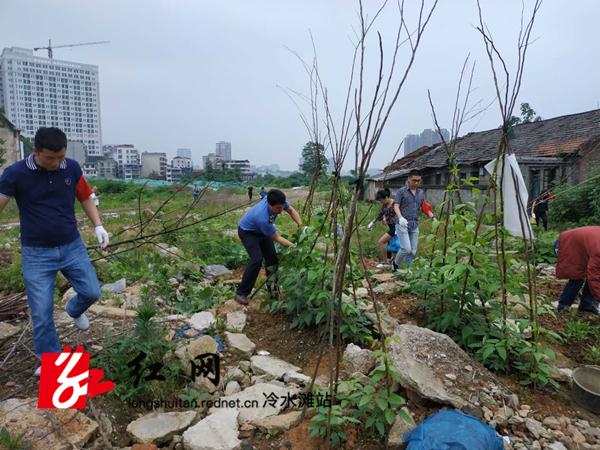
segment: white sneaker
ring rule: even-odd
[[[381,269],[385,268],[389,268],[390,266],[390,264],[386,263],[380,263],[376,265],[376,268]]]
[[[40,375],[41,370],[41,366],[39,367],[37,367],[34,373],[35,376],[39,377]]]
[[[86,313],[82,313],[78,318],[73,318],[73,319],[75,326],[81,330],[88,330],[90,325],[89,320],[85,314]]]

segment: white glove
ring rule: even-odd
[[[404,217],[400,217],[398,221],[399,226],[402,228],[407,228],[408,226],[408,222]]]
[[[109,236],[107,232],[103,226],[98,224],[95,228],[95,230],[96,236],[101,247],[103,249],[107,247],[109,243]]]
[[[374,221],[372,221],[367,225],[367,229],[370,231],[371,231],[374,225]]]

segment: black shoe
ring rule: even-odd
[[[398,268],[398,266],[395,261],[396,260],[392,260],[392,272],[397,272]]]
[[[249,304],[249,300],[246,296],[238,294],[236,294],[234,300],[235,298],[235,301],[243,305],[247,305]]]

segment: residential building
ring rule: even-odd
[[[193,169],[193,164],[191,159],[187,157],[183,157],[177,156],[172,159],[171,163],[171,167],[179,169],[183,172],[190,173]]]
[[[425,129],[419,134],[410,134],[406,136],[403,143],[404,155],[407,155],[418,148],[425,146],[431,146],[442,141],[438,132],[431,129]],[[447,129],[441,129],[440,131],[445,141],[449,141],[450,135]]]
[[[143,152],[141,158],[142,167],[141,168],[141,177],[143,178],[156,177],[160,179],[166,179],[167,165],[167,158],[166,153],[160,152]]]
[[[91,178],[94,178],[98,176],[98,172],[97,170],[96,163],[83,163],[85,164],[81,165],[84,176]]]
[[[535,122],[518,124],[513,127],[514,136],[509,141],[510,151],[514,153],[523,175],[530,199],[535,198],[545,189],[566,182],[576,184],[583,182],[588,178],[593,167],[600,164],[600,109],[553,118]],[[376,191],[383,187],[388,187],[393,191],[405,185],[409,172],[414,169],[419,170],[422,176],[422,187],[426,192],[427,197],[435,203],[440,203],[443,199],[449,179],[447,151],[444,145],[438,144],[431,146],[424,146],[396,161],[384,169],[384,174],[368,179],[367,198],[374,199]],[[490,130],[470,133],[449,144],[455,148],[455,157],[460,179],[475,178],[475,187],[483,191],[489,186],[489,175],[483,166],[496,158],[498,144],[501,137],[501,128],[495,128]],[[472,187],[465,184],[461,188],[462,200],[471,200]]]
[[[82,167],[87,161],[87,147],[83,142],[79,141],[73,141],[69,140],[67,144],[66,157],[77,161]]]
[[[184,175],[181,169],[174,167],[170,166],[166,168],[166,181],[169,182],[178,182],[182,179]]]
[[[223,162],[223,168],[230,170],[238,170],[242,178],[246,180],[250,180],[253,175],[249,160],[230,160]]]
[[[13,47],[4,49],[0,57],[0,108],[4,110],[7,117],[28,138],[33,138],[38,128],[52,126],[61,128],[70,140],[84,142],[90,156],[102,156],[100,106],[98,72],[97,66],[35,56],[31,49]]]
[[[221,170],[223,166],[223,158],[215,153],[210,153],[207,155],[203,156],[203,167],[205,171],[209,164],[213,169],[217,170]]]
[[[232,159],[231,144],[230,142],[222,141],[216,143],[216,149],[215,154],[221,158],[222,160],[227,161]]]
[[[118,145],[111,146],[112,158],[117,162],[117,177],[128,180],[133,179],[140,178],[141,170],[141,162],[139,150],[134,145],[128,144],[124,144]]]
[[[0,147],[4,151],[0,153],[0,160],[4,159],[4,163],[0,162],[0,175],[4,168],[23,158],[22,157],[20,134],[19,130],[0,112]]]
[[[98,160],[93,164],[95,164],[97,176],[101,178],[116,178],[118,171],[118,162],[111,158],[103,158]]]
[[[178,150],[177,148],[176,154],[178,157],[189,158],[187,159],[192,159],[192,154],[191,149],[187,148],[179,148]]]

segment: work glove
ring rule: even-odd
[[[367,226],[368,231],[371,231],[374,225],[374,221],[371,221]]]
[[[109,243],[109,236],[107,232],[103,226],[101,225],[96,225],[95,230],[96,236],[101,247],[103,249],[107,247]]]
[[[400,217],[398,221],[399,226],[402,228],[407,228],[408,226],[408,222],[404,217]]]

